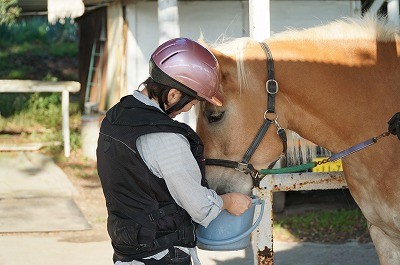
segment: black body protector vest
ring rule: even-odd
[[[114,251],[114,261],[132,261],[153,255],[172,246],[194,247],[196,244],[195,225],[187,212],[176,204],[171,195],[164,180],[156,176],[151,172],[142,159],[136,147],[136,140],[141,135],[158,132],[169,132],[182,134],[188,139],[192,153],[196,159],[202,174],[201,184],[207,187],[204,172],[203,144],[195,132],[187,125],[173,120],[167,115],[156,108],[142,103],[132,96],[126,96],[107,112],[101,126],[97,150],[97,167],[106,201],[108,213],[107,227]]]

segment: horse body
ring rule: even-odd
[[[387,122],[393,114],[399,111],[400,103],[400,45],[397,41],[397,54],[387,51],[396,47],[395,43],[370,42],[364,43],[351,42],[346,45],[340,45],[343,50],[339,51],[328,44],[324,45],[328,50],[328,59],[332,52],[337,54],[336,64],[312,63],[300,63],[282,62],[278,58],[276,64],[277,80],[281,80],[280,85],[283,96],[290,98],[290,102],[277,102],[277,113],[285,113],[287,128],[295,131],[305,138],[336,153],[372,137],[387,131]],[[382,264],[400,264],[400,198],[398,194],[400,187],[400,164],[398,158],[400,150],[400,144],[397,138],[389,137],[380,140],[377,144],[343,159],[343,166],[346,180],[352,195],[370,224],[370,232],[376,246]],[[304,76],[303,80],[292,80],[279,70],[288,72],[297,71],[297,75]],[[312,55],[319,56],[311,52],[317,48],[307,45],[308,52]],[[271,43],[271,50],[277,44]],[[278,52],[274,53],[279,56]]]
[[[387,131],[388,126],[387,122],[396,112],[400,111],[400,38],[394,34],[388,34],[388,29],[375,20],[372,28],[370,23],[360,31],[360,24],[343,22],[309,32],[296,32],[292,34],[285,34],[266,40],[272,52],[275,65],[275,78],[279,84],[279,90],[276,97],[276,107],[277,119],[282,127],[293,131],[316,144],[336,153]],[[244,45],[236,47],[232,53],[224,52],[222,48],[213,51],[221,65],[223,73],[222,93],[225,105],[219,108],[202,103],[198,119],[198,132],[205,144],[205,154],[207,158],[219,158],[239,161],[262,124],[267,104],[267,94],[264,87],[267,77],[266,55],[259,44],[248,39]],[[382,264],[400,264],[400,167],[398,156],[400,152],[400,143],[396,137],[390,136],[381,139],[374,145],[342,159],[345,177],[350,191],[370,225],[369,230]],[[250,192],[251,182],[249,177],[235,170],[212,166],[207,168],[207,175],[211,186],[221,193],[231,191]],[[282,144],[273,126],[268,131],[250,162],[257,168],[262,168],[278,158],[282,151]],[[317,33],[331,31],[336,27],[341,29],[340,38],[327,34],[322,36]],[[276,117],[272,114],[267,114],[272,120]]]

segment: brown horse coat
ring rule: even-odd
[[[388,130],[387,122],[395,113],[400,111],[400,38],[396,33],[399,29],[374,19],[344,20],[308,30],[284,32],[265,41],[271,49],[275,64],[275,78],[279,84],[279,91],[276,98],[276,112],[281,126],[294,131],[316,144],[336,153],[380,134]],[[205,145],[206,157],[239,161],[256,134],[263,121],[267,97],[265,89],[266,76],[266,55],[259,44],[249,39],[239,39],[212,49],[221,65],[223,81],[221,87],[224,103],[223,107],[215,107],[205,103],[201,104],[198,115],[197,130]],[[382,139],[376,144],[343,159],[344,174],[350,191],[369,223],[369,230],[377,250],[381,264],[400,264],[400,141],[392,135]],[[238,191],[249,193],[252,185],[249,177],[235,170],[221,167],[210,166],[206,169],[210,185],[219,192]],[[282,144],[272,127],[267,133],[250,162],[257,168],[264,168],[271,162],[278,158],[282,151]]]

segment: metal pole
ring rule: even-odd
[[[273,265],[274,261],[273,254],[273,182],[272,178],[264,180],[264,186],[261,188],[255,188],[253,191],[254,194],[264,200],[265,200],[265,206],[263,216],[259,225],[253,235],[254,237],[252,241],[253,245],[254,253],[254,264],[263,265]],[[260,209],[256,208],[255,212],[255,216],[258,216]]]
[[[253,189],[254,194],[265,200],[265,207],[263,217],[258,228],[257,228],[253,242],[254,250],[254,264],[265,265],[273,265],[273,216],[272,203],[273,199],[272,182],[265,185],[265,189]],[[270,37],[270,0],[249,0],[249,25],[250,37],[257,41],[263,41]],[[256,208],[256,215],[258,210]]]
[[[361,11],[362,7],[361,5],[361,1],[357,0],[353,0],[351,3],[352,9],[352,16],[355,17],[360,17],[361,15]]]
[[[397,26],[400,26],[400,21],[399,8],[400,10],[399,4],[399,0],[388,0],[387,8],[388,10],[388,20],[390,21]]]
[[[368,10],[368,13],[371,13],[372,15],[376,15],[379,9],[380,9],[384,2],[384,0],[374,0],[372,4]]]
[[[159,34],[159,45],[170,39],[180,37],[179,15],[178,8],[178,0],[158,0],[158,12]],[[182,113],[175,119],[181,122],[183,122],[195,129],[196,125],[196,116],[194,110],[189,111],[191,112]]]
[[[270,37],[270,0],[249,0],[249,17],[250,37],[258,41],[262,41]]]
[[[159,44],[161,44],[170,39],[175,38],[180,36],[179,20],[178,9],[178,5],[177,0],[158,0],[158,10]]]

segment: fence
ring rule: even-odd
[[[69,117],[69,93],[79,92],[80,88],[80,83],[73,81],[51,82],[42,81],[26,80],[0,80],[0,93],[24,93],[47,92],[58,92],[62,93],[62,128],[64,148],[64,155],[68,158],[70,155],[70,140]]]
[[[282,191],[293,191],[316,190],[338,189],[347,188],[347,184],[344,178],[343,172],[323,172],[319,173],[311,172],[305,173],[297,173],[273,175],[266,175],[260,184],[260,187],[254,189],[253,193],[266,201],[266,202],[262,219],[259,226],[253,234],[253,244],[255,244],[254,249],[256,249],[254,258],[255,264],[264,265],[273,265],[273,213],[272,204],[273,192]],[[255,216],[258,216],[260,209],[256,209]]]

